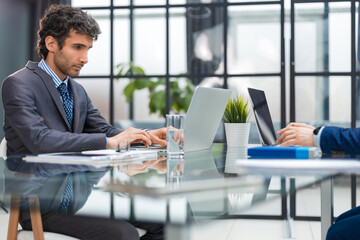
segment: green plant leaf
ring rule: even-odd
[[[136,90],[146,89],[147,88],[149,92],[149,107],[150,113],[157,113],[163,116],[165,115],[166,105],[165,94],[166,92],[164,88],[159,86],[165,86],[165,78],[148,78],[143,68],[137,66],[131,62],[126,63],[121,63],[116,65],[117,76],[132,76],[130,75],[142,76],[139,78],[132,78],[129,82],[125,87],[123,91],[127,102],[130,102],[132,97]],[[194,91],[195,87],[189,79],[185,78],[185,85],[181,87],[179,85],[179,81],[185,77],[179,76],[171,79],[169,83],[170,87],[170,105],[171,109],[177,112],[185,111],[186,112],[191,101]],[[185,75],[188,73],[183,73],[179,75]],[[121,78],[115,78],[118,80]]]
[[[226,123],[246,123],[250,115],[251,111],[249,108],[248,101],[242,96],[238,96],[234,98],[230,98],[228,103],[224,112],[223,119]]]
[[[129,102],[131,101],[131,97],[132,97],[136,88],[135,87],[135,83],[132,81],[130,81],[126,86],[123,91],[124,94],[126,98],[126,101]]]
[[[131,81],[135,82],[134,83],[136,89],[143,89],[148,87],[149,85],[150,80],[146,79],[135,79]]]
[[[145,75],[145,72],[141,67],[135,66],[132,68],[134,74],[137,75]]]
[[[165,114],[166,103],[165,96],[165,90],[161,90],[153,94],[150,100],[149,105],[150,111],[151,113],[155,113],[158,111],[160,111],[161,114]]]
[[[151,82],[148,87],[149,89],[149,91],[150,93],[154,91],[158,86],[165,85],[165,79],[163,78],[158,78],[158,80],[152,81]]]
[[[125,63],[121,63],[117,65],[116,64],[116,69],[118,69],[118,71],[119,71],[117,75],[122,76],[123,74],[122,73],[126,67],[126,64]]]

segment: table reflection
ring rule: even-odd
[[[167,171],[167,159],[165,158],[157,158],[159,159],[142,161],[135,163],[128,164],[112,165],[129,176],[133,176],[138,174],[145,173],[152,169],[159,171],[161,173],[166,173]]]
[[[227,148],[226,154],[225,169],[225,173],[234,174],[238,173],[238,168],[236,164],[236,161],[240,159],[246,159],[248,158],[247,153],[247,148],[243,148],[239,147],[240,148]]]
[[[99,167],[88,165],[78,165],[23,162],[21,158],[10,158],[6,161],[5,188],[7,196],[21,195],[21,214],[20,221],[24,224],[30,223],[29,204],[27,197],[34,196],[39,197],[41,217],[58,212],[66,184],[66,179],[70,172],[73,178],[74,194],[74,203],[67,216],[84,216],[120,219],[125,219],[133,223],[132,220],[149,221],[173,222],[185,224],[192,221],[204,212],[208,212],[207,218],[213,218],[223,213],[230,212],[229,208],[235,208],[235,203],[241,201],[249,205],[249,200],[257,187],[262,191],[262,179],[253,179],[239,178],[234,174],[225,174],[233,172],[234,162],[243,152],[229,150],[220,145],[208,151],[186,152],[183,159],[171,159],[163,158],[138,160],[131,162],[121,162],[105,167]]]
[[[93,166],[79,165],[50,164],[46,163],[28,163],[21,160],[21,157],[9,157],[6,161],[7,168],[3,171],[5,179],[4,183],[6,196],[18,195],[22,197],[20,207],[21,205],[20,221],[25,221],[30,220],[29,205],[26,197],[31,196],[35,196],[39,197],[41,212],[43,214],[58,212],[61,202],[68,174],[72,172],[74,190],[73,195],[74,200],[69,212],[69,214],[74,214],[83,207],[92,191],[94,187],[99,181],[110,169],[109,167],[102,167],[98,168]]]

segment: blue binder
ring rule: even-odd
[[[318,154],[319,149],[314,147],[291,146],[288,147],[270,146],[258,146],[260,147],[256,147],[248,148],[248,156],[252,158],[260,158],[281,159],[307,159],[317,157],[319,153]]]

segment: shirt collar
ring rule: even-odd
[[[68,75],[64,81],[63,81],[55,74],[47,64],[43,58],[38,64],[39,67],[51,76],[54,82],[56,89],[61,83],[65,83],[67,87],[68,85],[69,77]]]

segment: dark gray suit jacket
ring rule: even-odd
[[[5,137],[7,140],[7,154],[12,155],[35,154],[53,152],[75,152],[89,150],[103,149],[107,146],[105,136],[110,137],[115,135],[121,132],[121,130],[113,127],[101,116],[98,110],[94,108],[89,97],[83,87],[72,79],[68,80],[72,90],[74,98],[74,110],[73,129],[71,130],[67,121],[63,105],[52,78],[35,63],[28,61],[26,67],[11,75],[4,80],[2,87],[2,97],[4,109],[4,125]]]

